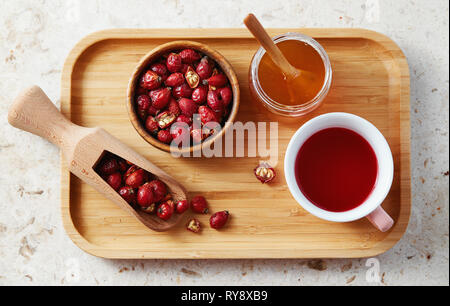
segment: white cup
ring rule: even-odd
[[[301,127],[297,131],[291,139],[286,152],[284,164],[285,176],[289,189],[294,198],[305,210],[319,218],[330,221],[337,222],[348,222],[367,217],[370,222],[382,232],[389,230],[394,224],[393,220],[380,206],[388,194],[392,185],[394,170],[392,153],[386,140],[379,130],[372,124],[368,121],[358,116],[347,113],[328,113],[314,118],[307,122]],[[297,183],[295,172],[295,165],[297,156],[300,149],[307,139],[317,132],[324,129],[334,127],[339,127],[349,129],[357,133],[366,139],[373,149],[376,155],[378,163],[378,173],[376,182],[373,190],[366,200],[362,204],[355,208],[344,212],[333,212],[322,209],[312,203],[302,192]]]

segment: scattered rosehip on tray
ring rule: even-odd
[[[201,227],[200,222],[196,219],[194,218],[189,220],[186,226],[187,230],[188,230],[195,233],[199,233],[201,229]]]
[[[254,171],[256,178],[262,182],[264,185],[264,183],[268,183],[272,181],[275,178],[276,174],[275,170],[267,163],[262,163],[254,169]]]
[[[202,196],[195,196],[191,201],[191,209],[196,213],[203,214],[207,214],[208,212],[208,207],[206,199]]]
[[[230,215],[228,211],[222,211],[215,213],[211,216],[210,221],[210,226],[215,229],[219,229],[223,227],[224,227],[228,220]]]
[[[164,54],[153,62],[149,66],[141,76],[135,90],[135,111],[142,122],[142,126],[154,137],[164,144],[171,144],[174,139],[178,142],[190,140],[196,144],[205,140],[208,136],[197,132],[182,133],[179,129],[171,133],[171,126],[176,122],[184,122],[191,126],[194,114],[199,114],[203,125],[209,122],[216,122],[223,125],[231,112],[233,95],[228,78],[217,63],[209,57],[194,49],[187,48],[180,50],[173,50]],[[115,172],[107,169],[102,175],[109,175]],[[180,134],[185,134],[186,138],[180,138]]]

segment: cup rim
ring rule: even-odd
[[[301,126],[292,137],[287,148],[285,156],[284,165],[285,178],[289,189],[292,195],[298,203],[301,206],[310,213],[322,219],[335,222],[348,222],[360,219],[368,215],[381,205],[391,189],[394,173],[394,167],[392,153],[386,139],[376,127],[366,119],[350,113],[337,112],[335,113],[329,113],[318,116],[310,120]],[[378,174],[374,188],[371,193],[365,201],[357,207],[351,210],[343,212],[331,212],[318,207],[309,200],[303,193],[297,183],[295,173],[295,163],[298,152],[306,140],[318,131],[333,127],[341,127],[349,129],[357,133],[367,140],[373,149],[376,155],[378,163]]]

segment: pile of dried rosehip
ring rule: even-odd
[[[96,172],[131,205],[138,208],[147,213],[151,214],[156,213],[158,217],[164,220],[168,220],[173,214],[175,210],[175,205],[170,194],[167,189],[167,187],[162,181],[157,179],[151,174],[145,170],[111,153],[106,153],[96,168]]]
[[[161,142],[169,144],[175,139],[178,144],[191,139],[194,143],[199,143],[210,136],[214,130],[207,134],[202,128],[193,128],[193,114],[199,114],[202,126],[212,121],[222,125],[226,120],[232,107],[233,94],[227,77],[216,63],[210,58],[192,49],[185,49],[178,52],[174,51],[164,55],[158,60],[150,65],[148,69],[140,77],[136,90],[135,100],[137,113],[147,131]],[[176,122],[188,124],[186,125],[177,125],[171,126]]]

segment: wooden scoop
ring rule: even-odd
[[[256,17],[252,14],[250,14],[244,19],[244,23],[249,30],[271,58],[275,64],[281,69],[288,85],[291,102],[293,102],[295,93],[298,90],[303,90],[305,79],[313,80],[316,76],[309,71],[298,69],[290,64],[286,58],[270,37]]]
[[[86,128],[74,124],[64,117],[39,87],[34,86],[23,91],[15,100],[10,108],[8,115],[8,121],[13,126],[45,138],[60,148],[68,168],[75,175],[114,202],[149,228],[155,231],[164,231],[168,230],[177,224],[182,215],[175,214],[166,222],[155,215],[151,215],[134,208],[130,205],[94,171],[94,168],[105,152],[108,151],[125,159],[148,171],[166,184],[175,201],[187,199],[185,189],[174,179],[150,162],[101,128]]]

